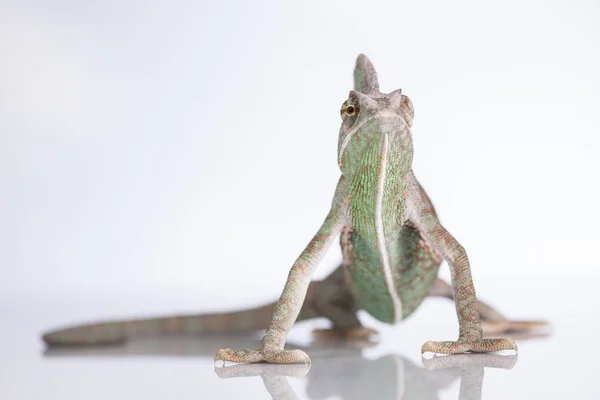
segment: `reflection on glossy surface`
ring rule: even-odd
[[[116,357],[133,356],[159,356],[196,357],[201,356],[213,358],[217,349],[226,346],[259,348],[262,335],[253,336],[246,333],[220,333],[218,334],[204,334],[200,336],[188,335],[177,335],[138,339],[113,345],[81,346],[55,346],[44,348],[43,357],[83,357],[112,356]],[[297,345],[290,341],[286,345],[286,349],[301,349],[305,351],[310,351],[313,357],[322,358],[334,357],[338,358],[352,356],[360,353],[363,349],[378,346],[376,342],[362,340],[350,341],[328,340],[313,341],[309,347]]]
[[[308,375],[307,393],[311,399],[317,400],[335,396],[345,400],[372,399],[404,400],[409,399],[438,399],[437,393],[460,377],[460,386],[459,399],[480,400],[485,367],[511,369],[517,363],[517,355],[507,356],[487,354],[469,354],[437,357],[423,361],[425,368],[421,368],[402,356],[391,354],[375,360],[369,360],[360,356],[348,358],[322,359],[315,361]],[[295,365],[244,364],[214,369],[220,378],[232,378],[258,376],[262,378],[266,389],[274,400],[286,400],[299,398],[289,385],[286,376],[302,376],[308,372],[308,366]]]
[[[311,353],[313,361],[311,365],[289,365],[249,364],[215,367],[216,374],[223,379],[246,377],[261,377],[268,394],[275,400],[299,399],[286,378],[307,376],[306,395],[314,400],[335,396],[345,400],[374,399],[404,400],[409,399],[438,399],[438,392],[460,379],[459,399],[480,399],[485,367],[510,369],[517,363],[517,356],[508,356],[488,354],[468,354],[436,357],[422,360],[423,366],[419,366],[401,355],[389,354],[376,359],[369,359],[363,356],[363,349],[377,344],[363,341],[337,341],[327,340],[313,342],[309,347],[293,346],[289,348],[300,348]],[[84,357],[113,356],[120,357],[149,355],[154,356],[167,356],[212,357],[215,349],[225,343],[240,346],[258,346],[260,339],[241,335],[209,335],[201,337],[168,337],[157,339],[137,340],[122,345],[78,348],[53,348],[45,350],[44,357]]]
[[[447,370],[449,369],[460,370],[460,377],[461,381],[459,395],[459,399],[481,399],[484,374],[485,367],[494,368],[498,368],[510,370],[514,367],[517,361],[517,355],[508,356],[504,356],[492,354],[461,354],[448,357],[437,357],[427,360],[423,360],[423,363],[428,370],[432,371]]]
[[[261,340],[246,334],[233,334],[207,334],[200,336],[167,336],[156,338],[142,338],[114,345],[84,346],[56,346],[44,348],[43,357],[81,357],[112,356],[116,357],[133,356],[159,356],[196,357],[200,356],[213,357],[216,349],[227,344],[239,346],[259,346]]]

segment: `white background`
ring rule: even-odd
[[[596,252],[600,243],[598,174],[600,170],[600,35],[598,29],[600,2],[588,1],[266,2],[3,2],[0,17],[0,216],[1,291],[24,293],[131,291],[219,291],[238,298],[278,295],[291,264],[317,230],[328,209],[339,172],[335,162],[340,107],[352,85],[352,71],[357,54],[368,54],[379,73],[382,92],[401,87],[414,103],[415,172],[431,196],[445,225],[467,249],[476,276],[500,275],[514,279],[524,275],[555,274],[598,276]],[[341,253],[334,245],[317,276],[325,275],[338,261]]]
[[[51,396],[69,386],[73,398],[112,397],[122,389],[103,383],[121,379],[114,364],[40,363],[40,331],[65,323],[100,317],[121,317],[162,312],[228,309],[270,300],[279,295],[290,267],[327,214],[339,172],[335,161],[340,107],[352,85],[352,72],[357,54],[368,54],[379,73],[382,92],[401,88],[412,99],[416,113],[413,127],[415,173],[430,194],[443,222],[468,251],[479,296],[491,300],[512,317],[549,318],[558,329],[554,341],[522,345],[521,373],[508,382],[491,379],[497,398],[517,398],[504,392],[539,382],[548,395],[569,395],[572,386],[545,386],[544,381],[563,382],[559,366],[588,365],[575,343],[594,332],[590,292],[598,287],[600,136],[600,3],[595,0],[481,1],[295,1],[291,2],[7,1],[0,1],[0,301],[5,349],[2,387],[7,398],[34,398],[32,390]],[[449,339],[456,325],[451,305],[427,301],[421,314],[392,333],[414,360],[426,339]],[[316,275],[325,276],[340,260],[340,250],[334,244]],[[145,364],[151,374],[137,375],[141,388],[173,365]],[[560,362],[544,362],[551,352],[566,357]],[[180,374],[168,391],[189,382]],[[589,394],[593,384],[578,383],[577,387]],[[212,375],[207,358],[201,376]],[[46,369],[64,367],[56,377]]]

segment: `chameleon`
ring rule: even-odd
[[[341,122],[337,152],[337,162],[341,172],[329,211],[317,232],[292,265],[282,293],[277,301],[253,308],[230,312],[107,321],[72,326],[46,332],[42,337],[46,345],[94,345],[115,343],[142,336],[175,333],[199,334],[221,332],[242,332],[266,329],[258,349],[220,349],[214,357],[216,361],[240,363],[310,363],[310,357],[300,349],[285,350],[286,337],[295,322],[324,317],[331,322],[331,328],[315,330],[317,335],[360,338],[367,338],[378,332],[362,325],[357,314],[361,309],[383,323],[396,324],[409,318],[427,297],[443,297],[454,301],[459,327],[458,338],[453,341],[427,341],[421,348],[421,353],[452,354],[475,352],[518,351],[516,343],[509,337],[488,338],[483,335],[530,331],[549,324],[545,321],[511,321],[488,304],[477,299],[467,252],[440,222],[433,204],[412,170],[413,149],[411,128],[414,116],[413,102],[399,89],[386,93],[380,92],[377,72],[366,55],[358,54],[354,70],[354,87],[340,108]],[[338,236],[342,252],[342,263],[323,280],[312,280],[313,273],[332,243]],[[449,284],[437,276],[443,260],[449,265],[451,280]]]

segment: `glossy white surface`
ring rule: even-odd
[[[260,366],[216,370],[211,359],[218,347],[256,346],[259,337],[235,336],[138,340],[121,347],[45,351],[38,337],[42,330],[70,322],[114,316],[147,315],[166,310],[191,310],[190,302],[205,302],[204,310],[222,308],[215,304],[216,296],[162,293],[150,295],[128,295],[39,298],[2,298],[0,342],[3,346],[0,362],[0,398],[13,400],[46,399],[191,399],[405,399],[459,399],[461,370],[457,368],[430,371],[424,366],[419,353],[420,345],[427,339],[451,339],[457,334],[454,311],[449,302],[439,299],[427,301],[414,317],[397,327],[383,326],[364,316],[362,321],[381,330],[381,343],[361,350],[355,346],[345,346],[310,342],[310,330],[316,326],[324,326],[323,320],[299,324],[290,335],[290,342],[298,346],[307,346],[313,361],[307,376],[283,378],[279,375],[303,374],[303,368]],[[486,368],[482,384],[482,399],[597,399],[599,346],[585,344],[597,338],[600,295],[596,283],[588,279],[562,278],[537,280],[527,279],[517,282],[480,280],[480,297],[491,300],[507,313],[520,318],[548,318],[553,324],[553,334],[548,337],[518,341],[520,351],[516,361],[507,356],[498,356],[492,361],[473,355],[453,362],[463,365],[463,398],[476,398],[482,368],[468,364],[500,362],[505,368]],[[261,372],[265,375],[264,380],[257,376],[222,379],[226,376],[238,374],[254,375]],[[505,369],[515,362],[513,369]]]

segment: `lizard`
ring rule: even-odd
[[[242,363],[310,363],[310,357],[300,349],[284,350],[287,334],[295,322],[323,317],[330,320],[332,328],[315,330],[320,335],[366,338],[377,332],[363,326],[356,313],[361,309],[383,323],[395,324],[410,317],[426,297],[443,297],[454,301],[459,325],[458,339],[454,341],[427,341],[421,348],[421,353],[453,354],[471,352],[518,351],[516,343],[510,337],[484,338],[484,327],[486,335],[529,331],[547,325],[547,321],[512,321],[477,298],[466,251],[441,224],[431,201],[412,169],[413,150],[411,129],[414,116],[414,108],[410,99],[398,89],[388,93],[380,93],[377,72],[368,57],[359,53],[354,70],[354,88],[342,105],[337,160],[341,171],[329,212],[318,231],[293,264],[281,295],[277,301],[240,311],[192,315],[182,315],[89,323],[48,331],[41,336],[47,345],[94,345],[115,343],[141,336],[181,332],[192,334],[223,332],[239,332],[266,329],[259,349],[219,349],[214,360]],[[340,265],[325,279],[311,281],[313,272],[338,234],[343,257]],[[450,284],[437,277],[439,269],[445,259],[452,275]]]

